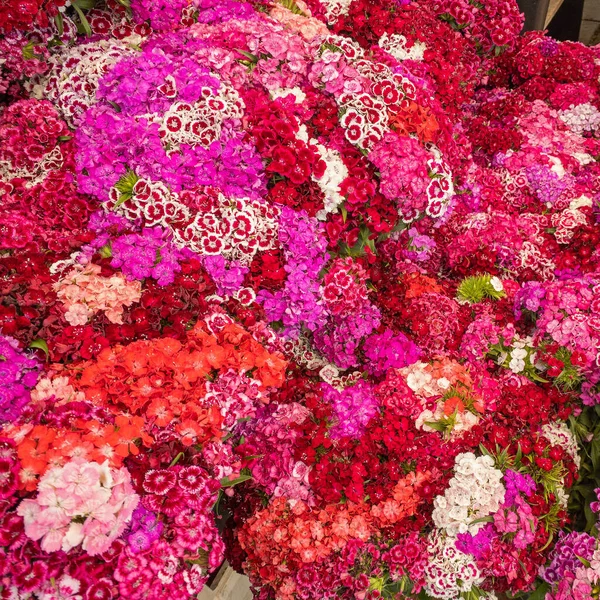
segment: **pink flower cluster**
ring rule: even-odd
[[[122,323],[122,315],[124,308],[130,306],[141,298],[141,284],[137,281],[128,281],[122,273],[116,273],[108,277],[102,276],[102,270],[99,265],[89,264],[87,266],[74,268],[56,283],[55,288],[57,296],[61,301],[66,309],[65,318],[71,325],[85,325],[96,312],[103,312],[111,323]]]
[[[33,540],[41,540],[41,548],[46,552],[68,551],[80,545],[91,557],[105,552],[124,531],[140,499],[132,488],[130,475],[126,468],[111,469],[107,463],[101,464],[74,458],[64,466],[49,469],[39,481],[37,498],[23,500],[16,512],[23,517],[26,535]]]

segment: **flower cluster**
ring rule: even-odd
[[[540,32],[526,32],[515,0],[0,0],[0,580],[0,597],[26,600],[188,600],[197,596],[224,561],[247,576],[259,600],[489,600],[501,597],[596,600],[600,581],[597,524],[600,441],[600,49],[552,39]]]
[[[0,388],[1,392],[0,407],[0,420],[4,422],[12,422],[17,418],[30,401],[31,397],[31,391],[36,385],[41,369],[39,361],[33,356],[29,357],[21,351],[17,341],[10,337],[0,336]]]
[[[105,277],[101,275],[102,268],[98,265],[90,264],[82,268],[76,268],[64,275],[55,285],[55,290],[58,298],[63,304],[65,308],[65,318],[70,325],[85,325],[91,316],[97,312],[104,312],[108,320],[113,323],[122,323],[122,317],[123,307],[130,306],[141,298],[141,285],[137,282],[127,282],[123,274],[115,274],[110,277]]]
[[[40,480],[38,486],[38,495],[32,500],[26,499],[18,507],[17,514],[23,517],[25,533],[31,540],[41,540],[40,546],[44,552],[68,551],[80,545],[92,557],[108,550],[112,544],[124,531],[139,500],[132,487],[129,472],[125,469],[111,470],[106,462],[102,464],[75,458],[62,467],[50,468]]]
[[[443,496],[439,496],[435,499],[432,518],[437,528],[444,531],[448,537],[454,537],[460,533],[477,533],[483,524],[480,519],[496,512],[504,498],[505,489],[501,482],[502,472],[495,468],[493,459],[488,456],[477,457],[470,452],[456,456],[455,475],[449,482]]]

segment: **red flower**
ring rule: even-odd
[[[152,470],[147,472],[144,478],[143,486],[146,492],[153,494],[164,496],[172,489],[174,488],[177,482],[177,476],[175,472],[171,470]]]

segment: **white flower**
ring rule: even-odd
[[[344,198],[340,193],[340,188],[341,184],[347,177],[349,173],[347,168],[338,152],[332,149],[327,148],[313,140],[311,140],[316,146],[320,155],[326,166],[324,174],[319,178],[313,177],[313,181],[317,183],[324,195],[324,209],[316,215],[321,220],[325,220],[328,213],[337,213],[339,205],[344,202]]]
[[[490,284],[493,288],[495,291],[500,292],[504,290],[503,285],[501,281],[497,276],[493,276],[490,280]]]
[[[432,378],[430,374],[424,370],[427,366],[425,363],[419,362],[411,367],[411,372],[407,375],[406,380],[407,384],[412,391],[418,392],[425,387],[431,382]]]
[[[439,379],[436,382],[438,386],[439,387],[444,390],[448,389],[450,387],[451,383],[447,378],[443,377]]]
[[[271,96],[273,100],[281,97],[285,97],[291,95],[293,96],[296,104],[302,104],[306,98],[306,94],[299,88],[296,87],[292,88],[282,88],[270,91]]]
[[[508,365],[511,371],[515,373],[516,374],[521,373],[525,368],[525,362],[521,359],[516,358],[512,358]]]
[[[446,536],[434,530],[430,535],[428,546],[428,563],[425,569],[425,577],[426,583],[425,590],[430,597],[451,600],[455,600],[464,592],[470,591],[473,587],[481,584],[484,579],[471,556],[458,551],[455,547],[455,538]]]
[[[299,125],[298,131],[296,135],[297,139],[298,139],[305,142],[306,144],[309,140],[309,137],[306,125],[304,124],[300,124],[302,125]]]
[[[586,131],[590,132],[600,128],[600,112],[592,103],[583,103],[565,110],[559,111],[559,118],[568,126],[570,130],[580,135]]]
[[[573,460],[579,469],[580,464],[579,447],[576,440],[571,432],[565,424],[561,422],[554,422],[543,425],[542,432],[551,444],[560,446]]]
[[[69,526],[62,543],[62,549],[65,553],[74,548],[82,543],[84,537],[83,530],[83,524],[81,523],[72,522]]]
[[[433,429],[425,423],[435,421],[435,416],[431,410],[427,409],[422,411],[416,420],[415,425],[417,429],[422,429],[425,431],[433,431]]]
[[[105,488],[113,488],[113,477],[109,465],[108,461],[106,461],[100,465],[98,469],[99,479],[99,484]]]
[[[552,166],[550,170],[557,174],[561,179],[565,174],[566,172],[562,163],[560,159],[554,156],[548,155],[548,159],[549,158],[552,164]]]
[[[523,348],[518,348],[518,347],[513,349],[511,353],[511,357],[517,359],[524,359],[527,355],[527,350]]]
[[[570,201],[569,209],[574,210],[584,207],[591,207],[593,204],[592,199],[584,195],[581,196]]]
[[[329,24],[333,24],[338,17],[342,16],[347,15],[351,4],[353,0],[322,0],[321,3],[325,10],[325,15],[327,20]]]
[[[339,371],[333,364],[327,364],[319,371],[319,375],[324,382],[331,384],[331,382],[339,376]]]
[[[458,455],[455,460],[455,475],[450,481],[444,495],[435,498],[432,518],[437,528],[444,531],[447,536],[455,536],[459,533],[468,532],[475,534],[484,524],[474,522],[497,511],[504,498],[505,489],[501,481],[503,475],[501,471],[495,468],[494,460],[488,456],[475,457],[474,453],[464,453]]]
[[[405,36],[398,34],[389,35],[385,32],[380,38],[378,42],[379,47],[381,48],[398,60],[412,60],[419,61],[423,60],[424,53],[427,49],[426,45],[419,41],[415,41],[411,48],[407,48],[407,40]]]

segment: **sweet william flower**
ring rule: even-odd
[[[84,550],[92,556],[102,553],[121,535],[139,500],[131,486],[129,473],[124,470],[111,471],[106,464],[102,465],[80,459],[73,459],[64,466],[51,469],[41,478],[38,486],[39,494],[35,500],[24,500],[16,510],[24,519],[26,535],[34,540],[41,540],[41,545],[45,552],[68,551],[81,544]]]

